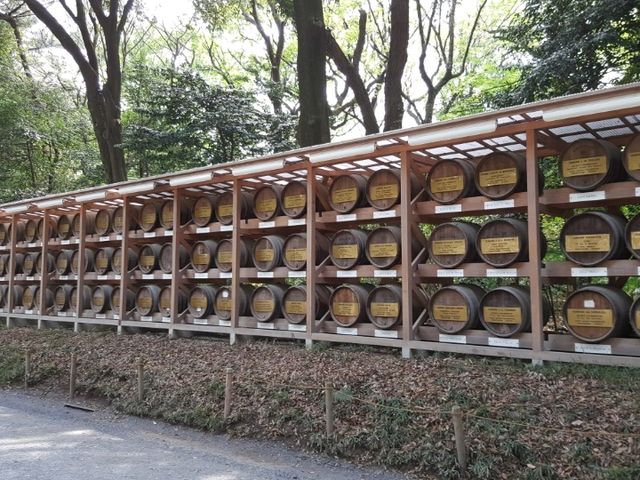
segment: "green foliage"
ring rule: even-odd
[[[20,380],[24,374],[24,367],[23,358],[18,349],[10,347],[2,347],[0,350],[0,385],[4,385],[14,383]]]

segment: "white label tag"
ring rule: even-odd
[[[69,279],[68,275],[60,275],[59,278],[61,280],[67,280]]]
[[[164,323],[171,323],[171,317],[161,317],[161,322]]]
[[[519,348],[520,344],[519,339],[514,339],[495,337],[488,337],[488,345],[491,346],[498,347]]]
[[[219,274],[219,278],[232,278],[232,272],[220,272]]]
[[[221,225],[219,230],[222,232],[231,231],[233,231],[233,225]]]
[[[374,211],[373,214],[373,219],[392,218],[396,216],[397,216],[396,211],[394,210],[387,210],[385,211]]]
[[[374,335],[375,337],[384,338],[398,338],[398,331],[394,330],[383,330],[375,329],[374,331]]]
[[[106,314],[104,314],[96,313],[95,318],[98,319],[106,319]]]
[[[197,272],[194,274],[194,278],[200,279],[207,278],[208,278],[208,273],[204,272]]]
[[[6,277],[2,276],[4,277],[0,277],[0,281],[5,281],[6,279]]]
[[[439,334],[439,341],[442,342],[450,343],[465,344],[467,343],[467,339],[465,335],[455,335],[443,334]]]
[[[142,274],[142,279],[152,279],[154,278],[154,274]]]
[[[435,212],[436,214],[447,213],[453,213],[462,212],[462,205],[460,204],[454,204],[450,205],[439,205],[435,206]]]
[[[166,280],[167,279],[172,279],[172,274],[163,273],[162,276],[162,278]]]
[[[275,325],[272,323],[258,322],[257,324],[257,328],[260,329],[266,329],[273,330],[275,329]]]
[[[518,270],[514,268],[497,269],[493,269],[487,268],[486,273],[486,277],[518,277]]]
[[[295,226],[306,225],[306,219],[304,218],[301,218],[297,219],[289,219],[288,222],[288,226]]]
[[[227,320],[219,320],[218,322],[219,326],[231,327],[231,322]]]
[[[640,197],[640,187],[636,187],[635,190],[635,195],[636,197]]]
[[[584,300],[583,304],[584,308],[595,308],[595,301],[593,300]]]
[[[591,191],[593,192],[571,193],[569,196],[569,202],[571,203],[588,201],[601,200],[606,199],[606,191]]]
[[[27,246],[30,247],[35,247],[38,245],[35,243],[28,243]]]
[[[341,278],[357,278],[357,271],[353,270],[338,270],[336,273],[336,277]]]
[[[336,215],[336,222],[340,222],[353,221],[357,220],[357,214],[343,214],[341,215]]]
[[[263,272],[259,271],[258,273],[257,271],[257,278],[274,278],[274,272]]]
[[[173,230],[165,230],[164,233],[165,236],[173,236]]]
[[[115,276],[114,274],[114,278],[117,280],[121,280],[121,276],[120,274],[116,274]]]
[[[374,270],[374,277],[381,278],[396,278],[398,272],[395,270]]]
[[[306,332],[306,325],[290,324],[289,323],[288,328],[289,331],[293,331]]]
[[[115,314],[113,315],[113,319],[119,320],[118,319],[120,318],[119,314]]]
[[[102,236],[98,238],[100,242],[105,242],[110,240],[110,237],[108,236]]]
[[[67,245],[71,243],[71,241],[69,240],[63,240],[65,239],[61,240],[61,244],[63,245]]]
[[[140,321],[145,322],[151,322],[153,319],[153,317],[149,316],[141,316],[140,319]]]
[[[345,335],[354,335],[352,336],[358,335],[358,333],[357,328],[356,328],[337,327],[336,331],[337,331],[338,334]]]
[[[122,240],[123,238],[122,234],[117,234],[115,238],[117,240]]]
[[[438,277],[442,278],[459,277],[463,277],[464,275],[464,269],[438,269],[436,275]]]
[[[97,280],[106,280],[108,279],[108,275],[98,275],[97,278]]]
[[[149,238],[156,237],[156,232],[144,232],[144,238]]]
[[[270,221],[266,222],[259,222],[259,227],[260,229],[269,228],[274,228],[275,226],[275,221]]]
[[[65,317],[67,316],[67,312],[59,312],[58,311],[57,316]]]
[[[34,280],[34,276],[27,276],[26,279],[28,281],[32,281]]]
[[[288,274],[288,278],[306,278],[306,271],[289,271]]]
[[[200,234],[203,233],[210,233],[211,230],[210,227],[197,227],[196,229],[196,233]]]
[[[600,276],[604,277],[608,276],[608,269],[605,267],[583,268],[575,268],[571,268],[571,277],[595,277]]]
[[[484,209],[486,210],[501,209],[508,208],[512,208],[516,205],[513,199],[507,199],[509,200],[493,201],[484,202]]]
[[[24,313],[27,314],[33,314],[33,310],[25,310]]]
[[[208,323],[206,318],[194,318],[193,321],[194,324],[199,325],[207,325],[207,323]]]
[[[591,344],[575,343],[574,348],[575,352],[580,353],[603,354],[610,355],[612,352],[611,345],[597,344]]]

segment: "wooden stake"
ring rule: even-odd
[[[31,357],[32,353],[29,349],[25,351],[24,373],[24,388],[27,389],[29,384],[29,380],[31,367]]]
[[[225,389],[224,408],[223,419],[226,420],[229,418],[231,409],[232,393],[232,383],[233,379],[232,374],[232,368],[226,368]]]
[[[144,398],[144,364],[142,358],[137,358],[137,366],[138,388],[138,402],[143,402]]]
[[[75,397],[76,382],[77,366],[77,358],[76,353],[72,353],[71,356],[70,374],[69,393],[69,398],[72,399]]]
[[[458,463],[462,470],[466,470],[467,466],[467,455],[465,443],[465,437],[463,421],[463,413],[459,406],[455,405],[452,409],[452,417],[454,428],[456,446]]]
[[[325,382],[325,396],[326,418],[326,431],[327,435],[333,435],[334,431],[334,398],[333,387],[330,382]]]

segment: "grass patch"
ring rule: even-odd
[[[0,350],[0,385],[7,385],[15,383],[23,379],[24,377],[24,362],[23,353],[17,349],[9,347],[2,347]]]

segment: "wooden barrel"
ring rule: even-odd
[[[482,195],[492,199],[503,199],[517,192],[525,191],[527,186],[526,177],[526,163],[525,158],[522,154],[509,152],[494,152],[482,158],[478,163],[475,170],[474,179],[477,191]]]
[[[621,153],[617,146],[608,141],[595,139],[579,139],[568,146],[560,157],[560,175],[565,185],[579,191],[588,191],[596,188],[603,184],[622,180],[625,174],[621,159]]]
[[[17,243],[25,241],[25,226],[26,222],[17,222],[16,225],[16,241]],[[7,229],[7,233],[9,240],[12,238],[13,226],[9,225]]]
[[[50,273],[54,272],[55,268],[55,258],[53,254],[47,253],[45,264],[46,273]],[[39,252],[36,256],[36,270],[38,274],[43,274],[42,267],[42,260],[43,262],[42,252]]]
[[[252,204],[252,210],[256,218],[262,221],[270,220],[276,217],[280,211],[280,197],[282,189],[282,186],[275,184],[268,184],[260,187],[254,193]]]
[[[61,285],[56,287],[54,291],[54,303],[53,308],[55,312],[59,312],[66,311],[70,309],[70,301],[71,291],[74,287],[70,285]]]
[[[632,300],[623,290],[612,287],[601,285],[593,285],[580,288],[568,296],[563,307],[564,323],[571,334],[580,340],[591,343],[598,342],[609,338],[624,336],[630,331],[629,314]]]
[[[285,286],[274,284],[265,284],[257,287],[252,293],[250,300],[250,308],[252,316],[259,322],[268,322],[280,317],[282,309],[282,302],[285,291]]]
[[[8,244],[9,242],[9,236],[8,234],[9,224],[0,223],[0,246],[4,246]]]
[[[284,237],[277,235],[267,235],[257,239],[253,245],[252,253],[253,263],[258,271],[270,271],[274,268],[282,265],[282,257],[284,242],[285,242]]]
[[[159,203],[155,202],[150,202],[143,205],[139,212],[139,216],[138,223],[140,228],[144,231],[149,232],[154,230],[159,227],[160,223],[160,211],[161,207]]]
[[[159,256],[159,264],[160,270],[165,273],[173,273],[173,248],[172,243],[167,243],[162,246]],[[189,264],[190,259],[190,255],[187,249],[181,244],[178,251],[179,269],[181,270]]]
[[[283,213],[290,218],[300,218],[306,213],[307,201],[307,187],[306,182],[300,181],[290,181],[282,189],[280,193],[280,202]]]
[[[514,285],[497,287],[485,294],[481,301],[480,316],[481,322],[487,331],[498,337],[509,337],[520,332],[531,331],[530,294],[528,288]],[[549,303],[543,300],[543,324],[549,314]]]
[[[628,250],[632,253],[635,258],[640,258],[640,213],[631,219],[627,224],[625,228],[625,240]]]
[[[480,323],[480,318],[479,314],[481,298],[485,295],[485,291],[481,287],[471,284],[456,284],[442,287],[432,295],[429,307],[429,315],[433,323],[440,332],[446,334],[456,334],[468,329],[474,329],[478,327]]]
[[[172,310],[171,288],[170,286],[166,286],[161,289],[160,293],[159,304],[159,311],[163,317],[172,317]],[[177,297],[177,311],[180,315],[187,310],[188,306],[188,298],[186,294],[179,289]]]
[[[9,267],[9,260],[10,258],[8,254],[3,254],[1,255],[0,256],[0,276],[4,276],[8,273]]]
[[[112,270],[112,261],[114,253],[114,248],[110,247],[104,247],[97,250],[95,256],[94,267],[97,274],[103,275]]]
[[[94,267],[95,253],[92,249],[84,248],[84,258],[81,266],[80,263],[80,257],[79,250],[74,250],[71,257],[71,272],[74,274],[89,272],[94,271]]]
[[[63,240],[69,240],[73,233],[71,225],[71,220],[70,216],[66,215],[61,215],[57,220],[56,226],[56,230],[59,238]]]
[[[475,187],[474,176],[475,166],[471,161],[464,159],[445,159],[437,162],[428,173],[426,177],[426,191],[433,201],[443,204],[453,204],[463,198],[475,195],[477,192]]]
[[[113,227],[113,222],[112,218],[113,212],[112,210],[106,208],[102,208],[96,212],[95,221],[95,233],[101,236],[108,235],[112,231]]]
[[[124,210],[123,206],[117,206],[113,212],[112,221],[112,226],[114,233],[118,234],[122,234],[124,230]],[[129,224],[127,230],[129,230],[133,228],[136,222],[135,221],[136,213],[133,208],[130,208],[130,215]]]
[[[25,253],[22,263],[22,272],[24,275],[31,276],[35,275],[37,268],[37,253],[33,252]]]
[[[366,305],[366,313],[370,322],[380,329],[388,329],[393,327],[401,320],[402,310],[402,289],[400,285],[394,284],[385,284],[374,288],[368,295]]]
[[[111,297],[113,290],[113,286],[104,285],[100,285],[93,288],[91,294],[90,306],[94,313],[103,313],[107,311],[110,307]]]
[[[367,180],[365,193],[369,205],[377,210],[386,210],[391,208],[400,202],[401,182],[401,174],[399,169],[388,168],[375,171]],[[411,199],[419,192],[420,186],[417,177],[412,173],[410,173]]]
[[[14,285],[13,292],[13,306],[18,306],[22,304],[22,298],[25,288],[19,285]],[[8,307],[8,297],[9,291],[8,286],[5,286],[3,305],[4,307]]]
[[[111,309],[114,314],[119,315],[121,300],[120,287],[117,286],[113,288],[110,298],[110,305]],[[135,306],[135,301],[136,295],[131,289],[127,289],[124,296],[125,304],[125,311],[131,311]]]
[[[218,222],[224,225],[231,225],[233,222],[233,193],[229,191],[222,194],[218,197],[215,212]],[[251,209],[252,199],[251,195],[246,192],[240,192],[240,218],[242,219],[247,218],[248,214]]]
[[[95,227],[96,211],[85,211],[85,235],[91,235],[96,233]],[[77,213],[73,215],[71,221],[72,233],[74,237],[79,238],[80,236],[80,226],[81,214]]]
[[[306,233],[295,233],[288,236],[284,242],[283,251],[283,261],[286,267],[292,270],[298,271],[306,269],[307,263],[307,238]],[[329,238],[319,232],[315,232],[314,236],[316,245],[316,255],[317,263],[325,259],[328,254],[330,247],[330,242]]]
[[[68,275],[71,271],[72,258],[74,251],[72,250],[61,250],[56,254],[55,263],[55,269],[58,275]]]
[[[374,287],[368,284],[356,284],[352,285],[344,284],[334,289],[330,297],[330,314],[332,319],[341,327],[349,327],[366,319],[366,306],[369,293]]]
[[[356,173],[342,175],[335,177],[329,188],[329,203],[334,211],[341,213],[348,213],[359,207],[366,206],[366,197],[365,193],[367,181],[365,177]]]
[[[4,285],[0,285],[0,307],[5,309],[8,298],[8,286]]]
[[[23,273],[23,265],[25,257],[25,254],[20,253],[16,253],[15,256],[15,267],[14,274],[19,274]],[[7,266],[7,273],[9,273],[10,263],[8,263]],[[11,260],[11,256],[9,256],[9,261]]]
[[[44,218],[40,217],[37,221],[36,240],[43,240],[44,234]],[[54,238],[57,236],[56,227],[56,223],[50,216],[48,221],[49,227],[48,238]]]
[[[475,239],[480,227],[476,224],[469,222],[457,221],[440,224],[434,228],[429,238],[428,245],[428,250],[430,258],[438,265],[445,268],[454,268],[464,263],[468,263],[477,260],[477,252],[475,246]]]
[[[635,133],[626,144],[622,160],[623,166],[630,177],[636,181],[640,181],[640,133]]]
[[[195,243],[192,248],[191,255],[191,263],[195,272],[201,273],[206,272],[213,267],[214,263],[215,253],[219,242],[212,240],[203,240]]]
[[[111,264],[113,271],[117,274],[122,274],[122,249],[123,248],[119,247],[114,250],[112,255]],[[127,258],[127,271],[131,271],[138,265],[139,259],[138,254],[133,250],[129,248]]]
[[[40,314],[45,314],[53,306],[54,298],[54,294],[52,290],[48,288],[44,290],[44,307],[45,308],[41,309],[41,291],[40,286],[36,286],[34,293],[34,309],[40,312]]]
[[[638,336],[640,336],[640,296],[634,300],[631,306],[629,312],[629,321],[634,333]]]
[[[191,289],[188,296],[188,309],[190,314],[195,318],[202,318],[207,317],[213,314],[214,310],[215,296],[217,291],[217,287],[209,285],[199,285]]]
[[[36,291],[38,287],[34,285],[32,285],[25,288],[23,292],[21,306],[26,310],[33,310],[35,307],[35,301]]]
[[[193,204],[191,215],[191,218],[194,224],[199,227],[203,227],[208,225],[213,222],[214,216],[214,202],[212,198],[204,196],[197,198]]]
[[[331,240],[330,256],[333,263],[337,268],[345,270],[360,264],[364,258],[367,236],[366,232],[356,229],[345,229],[337,232]]]
[[[229,239],[223,239],[218,244],[215,255],[215,263],[218,269],[222,272],[231,272],[232,268],[232,241]],[[240,263],[240,267],[247,267],[251,266],[252,258],[251,252],[254,244],[248,239],[240,239],[239,243]]]
[[[593,266],[607,260],[629,258],[624,239],[625,226],[626,222],[624,218],[601,211],[591,211],[575,215],[566,221],[560,233],[560,245],[563,252],[568,259],[580,265],[587,266]]]
[[[371,231],[367,234],[365,253],[370,263],[375,266],[384,269],[395,265],[401,262],[401,235],[400,228],[396,226],[381,226]]]
[[[38,241],[38,219],[28,219],[25,225],[25,242],[32,243]]]
[[[144,316],[149,316],[160,311],[159,305],[161,288],[156,285],[144,285],[139,288],[135,297],[135,308],[139,315]]]
[[[214,311],[218,319],[227,321],[231,319],[232,300],[232,290],[230,286],[222,286],[217,290],[215,297]],[[251,287],[247,285],[240,285],[239,292],[238,303],[240,316],[246,316],[250,314],[250,299],[252,291]]]
[[[484,262],[496,267],[505,267],[517,262],[523,262],[528,261],[529,254],[527,222],[518,219],[510,218],[499,218],[488,222],[480,228],[476,240],[476,250]],[[547,246],[545,237],[540,233],[540,237],[541,258],[544,258]]]
[[[172,199],[164,201],[162,204],[160,212],[160,225],[166,229],[173,229],[174,220],[173,219],[173,206],[174,202]],[[184,197],[180,203],[180,226],[186,225],[191,217],[191,204]]]
[[[162,245],[158,244],[147,244],[140,249],[138,261],[138,266],[140,270],[143,274],[148,274],[160,268],[159,263],[160,253],[162,249]]]
[[[282,312],[284,317],[289,323],[298,324],[306,322],[307,289],[306,285],[290,286],[285,292],[282,301]],[[330,288],[325,285],[316,285],[315,290],[315,319],[321,318],[328,310],[329,300],[331,293]]]
[[[85,285],[82,290],[81,301],[80,307],[81,307],[79,314],[80,315],[86,310],[91,310],[91,287]],[[75,312],[77,311],[78,299],[78,291],[77,287],[72,287],[70,294],[70,309]]]

